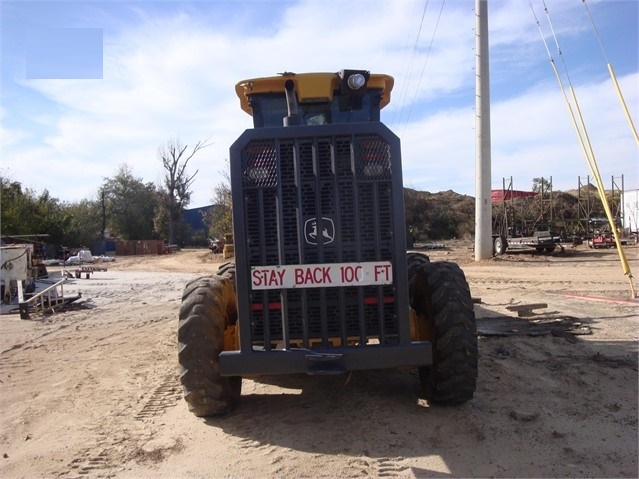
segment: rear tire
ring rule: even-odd
[[[224,330],[235,323],[237,319],[237,308],[234,284],[230,279],[217,276],[199,277],[187,284],[183,293],[179,316],[178,339],[178,357],[181,368],[180,380],[183,386],[184,397],[189,406],[189,410],[199,417],[225,414],[233,410],[238,403],[241,393],[242,377],[222,377],[219,371],[219,356],[224,348]]]
[[[409,280],[411,306],[418,315],[425,317],[432,327],[433,362],[432,366],[418,367],[419,375],[426,398],[435,403],[443,405],[457,405],[472,399],[475,390],[478,371],[478,351],[474,308],[469,288],[463,272],[456,263],[439,262],[423,264],[416,272],[414,280]]]

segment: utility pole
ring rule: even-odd
[[[476,192],[475,215],[475,261],[492,258],[492,210],[491,187],[491,148],[490,115],[489,57],[488,37],[487,0],[475,0],[476,30],[476,119],[475,123],[476,137]]]

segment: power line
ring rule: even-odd
[[[598,41],[609,71],[610,76],[618,96],[620,103],[625,115],[632,133],[637,144],[639,145],[639,135],[627,107],[623,94],[619,85],[612,65],[608,58],[602,42],[601,37],[595,24],[594,20],[586,3],[586,0],[582,0],[587,13]]]
[[[587,4],[586,0],[582,0],[584,6],[592,25],[596,36],[603,54],[604,58],[606,61],[606,63],[610,63],[609,61],[605,50],[599,33],[594,21]]]
[[[408,123],[412,110],[417,98],[421,84],[422,79],[425,71],[433,44],[438,28],[444,7],[445,3],[445,0],[443,0],[441,6],[429,45],[427,51],[426,55],[418,83],[412,100],[410,105],[405,124],[404,125],[404,131]]]
[[[394,113],[391,125],[395,125],[395,117],[399,110],[399,117],[397,122],[400,126],[402,122],[402,114],[405,105],[407,92],[409,87],[413,64],[417,51],[426,12],[430,0],[426,0],[422,13],[417,35],[413,47],[411,57],[408,64],[405,76],[405,80],[400,95],[399,109]]]

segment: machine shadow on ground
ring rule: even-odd
[[[206,424],[259,446],[275,446],[312,453],[401,461],[432,456],[439,456],[453,476],[494,475],[501,455],[518,447],[510,442],[511,432],[500,431],[498,418],[509,416],[527,450],[539,452],[548,458],[546,464],[530,469],[503,471],[496,475],[523,476],[538,473],[552,475],[547,464],[561,464],[567,460],[548,438],[586,434],[587,428],[577,430],[568,425],[569,432],[558,432],[558,421],[565,413],[559,401],[553,401],[553,396],[564,395],[563,388],[580,388],[582,392],[574,406],[578,420],[597,428],[599,422],[617,421],[625,425],[619,433],[628,435],[629,454],[636,445],[637,391],[637,344],[633,341],[586,341],[564,329],[563,334],[499,334],[479,337],[479,379],[474,399],[460,406],[446,407],[431,405],[421,397],[419,379],[416,370],[355,371],[351,376],[270,376],[245,382],[245,392],[237,410],[227,417],[207,419]],[[602,377],[612,377],[624,404],[601,404],[596,387]],[[478,318],[502,318],[506,316],[476,304]],[[446,477],[441,470],[413,469],[417,477]],[[594,327],[602,318],[571,318],[578,323]],[[595,413],[600,407],[607,408],[608,417]],[[592,457],[593,467],[605,457]],[[275,393],[264,385],[276,386],[281,389]],[[472,455],[459,453],[469,448],[476,452]],[[556,316],[571,317],[554,311]]]

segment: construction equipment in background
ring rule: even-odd
[[[540,253],[553,253],[560,242],[560,237],[553,234],[550,228],[553,218],[552,176],[550,179],[539,178],[538,191],[525,191],[513,189],[513,180],[511,176],[508,185],[504,177],[502,189],[492,190],[493,216],[493,255],[502,255],[508,250],[528,250]],[[525,203],[527,216],[523,214],[525,210],[515,207],[516,202]]]
[[[0,247],[0,276],[2,304],[2,312],[19,312],[21,319],[30,319],[30,313],[41,313],[62,305],[67,305],[79,299],[82,295],[64,296],[64,284],[66,280],[64,276],[58,281],[38,287],[37,279],[48,277],[45,266],[39,263],[35,265],[33,261],[33,245],[29,244],[11,245]]]
[[[8,304],[15,299],[21,302],[24,301],[25,294],[32,293],[35,289],[35,280],[38,274],[37,268],[34,268],[32,259],[33,255],[33,246],[26,244],[24,245],[13,245],[0,247],[0,291],[3,303]]]
[[[588,247],[593,249],[608,248],[616,248],[617,244],[613,233],[610,229],[610,225],[607,218],[591,218],[589,222],[592,233],[587,240]],[[623,237],[621,231],[622,227],[618,227],[617,232],[620,236],[619,240],[621,245],[627,245],[628,241],[627,238]]]

